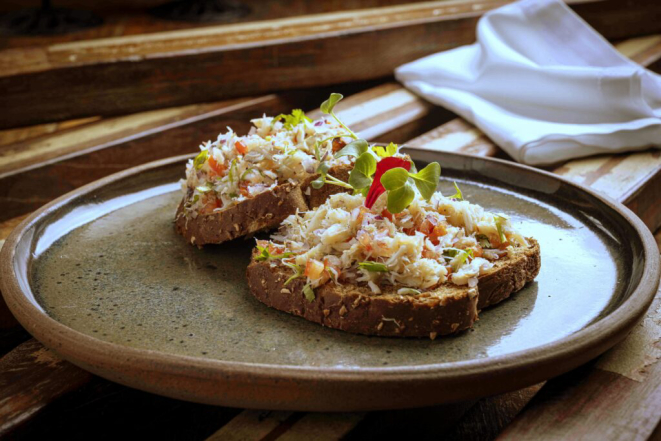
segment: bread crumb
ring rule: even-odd
[[[321,312],[323,312],[324,317],[328,317],[330,315],[330,311],[329,309],[325,309]]]
[[[342,316],[346,315],[348,311],[345,305],[342,305],[341,309],[339,311],[340,316]]]
[[[379,331],[383,328],[383,322],[380,322],[379,325],[378,324],[376,328],[378,332]]]
[[[291,291],[288,289],[286,288],[282,288],[280,292],[284,294],[291,294]]]
[[[452,332],[457,331],[455,330],[459,327],[459,323],[455,323],[451,324],[451,328],[450,326]]]
[[[233,225],[236,231],[239,231],[240,229],[239,225],[236,223]]]
[[[265,216],[265,218],[269,219],[273,218],[274,214],[273,216],[273,213],[266,213]]]
[[[283,200],[279,200],[277,204],[279,206],[283,205],[284,201]]]
[[[437,336],[437,332],[430,332],[430,334],[429,335],[431,340],[435,340]]]

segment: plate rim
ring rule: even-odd
[[[522,373],[521,379],[508,382],[510,386],[485,388],[485,392],[496,393],[511,389],[514,382],[522,387],[565,372],[595,357],[622,340],[647,311],[656,294],[660,279],[659,251],[651,232],[637,216],[624,205],[582,185],[540,169],[501,159],[480,157],[452,152],[442,152],[403,146],[408,149],[438,156],[440,162],[445,155],[480,161],[494,162],[517,169],[542,175],[568,185],[597,199],[623,218],[633,227],[642,243],[644,264],[638,284],[625,301],[607,315],[575,332],[552,342],[515,352],[491,357],[413,366],[371,367],[352,367],[348,368],[300,366],[231,361],[181,355],[147,349],[134,348],[98,339],[73,329],[57,321],[33,304],[20,287],[14,269],[16,247],[26,231],[46,216],[62,207],[75,198],[131,176],[170,165],[192,157],[194,153],[162,159],[124,170],[78,188],[52,201],[33,212],[16,227],[7,238],[0,253],[0,290],[11,311],[21,324],[38,340],[72,362],[96,373],[108,372],[98,367],[116,365],[121,369],[127,364],[136,369],[148,371],[158,364],[158,371],[165,375],[184,375],[206,381],[217,381],[219,372],[232,381],[293,381],[308,385],[325,381],[343,387],[363,383],[368,375],[370,384],[383,386],[396,384],[404,381],[429,385],[434,384],[466,383],[490,372],[499,378],[508,373]],[[147,385],[140,386],[120,376],[111,380],[163,394]],[[541,374],[542,367],[547,371],[554,362],[553,375]],[[170,396],[187,399],[192,397],[172,391]],[[273,408],[290,409],[302,408],[284,404]],[[82,349],[89,355],[82,358],[74,354]],[[67,348],[73,343],[78,349]],[[367,409],[359,406],[356,410]]]

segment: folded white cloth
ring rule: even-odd
[[[641,67],[618,53],[606,40],[559,0],[523,0],[489,12],[477,24],[477,43],[426,57],[399,67],[395,75],[404,85],[425,99],[448,108],[473,123],[517,161],[535,165],[552,164],[563,160],[600,153],[614,153],[661,145],[661,77]]]

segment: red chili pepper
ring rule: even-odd
[[[366,208],[371,208],[381,194],[385,192],[385,189],[381,183],[381,178],[384,173],[390,169],[400,167],[409,171],[411,166],[411,162],[397,157],[386,157],[377,163],[376,171],[374,175],[373,181],[366,197],[365,204]]]

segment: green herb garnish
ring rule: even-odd
[[[397,144],[395,144],[391,142],[385,148],[381,146],[373,146],[372,149],[378,156],[383,158],[392,156],[396,154],[398,148]]]
[[[197,185],[196,190],[201,193],[206,193],[212,190],[211,189],[211,188],[205,185],[203,186],[198,186]]]
[[[271,254],[268,249],[268,247],[262,247],[257,244],[257,249],[259,252],[258,256],[254,258],[257,261],[268,261],[274,259],[280,259],[287,258],[293,256],[293,252],[287,252],[280,254]]]
[[[502,223],[507,220],[508,220],[508,217],[502,214],[495,214],[494,218],[496,225],[497,230],[499,237],[501,243],[505,243],[507,240],[503,230]]]
[[[368,271],[375,272],[387,272],[389,271],[386,265],[382,263],[375,262],[369,261],[365,261],[367,262],[361,262],[358,264],[359,268],[364,269]]]
[[[303,268],[299,265],[293,263],[285,262],[281,262],[286,266],[290,268],[294,271],[294,274],[285,281],[283,286],[287,286],[290,282],[302,276],[304,272]]]
[[[330,164],[326,161],[322,161],[319,165],[316,171],[321,175],[317,179],[311,182],[311,186],[316,189],[323,187],[323,185],[327,183],[345,188],[352,189],[352,186],[328,174],[330,168]]]
[[[349,178],[349,184],[354,190],[358,190],[369,187],[372,182],[371,174],[372,175],[376,172],[377,162],[372,154],[368,152],[364,152],[356,159],[353,170],[351,172]]]
[[[415,194],[412,183],[413,182],[424,199],[429,200],[435,191],[440,175],[440,165],[436,162],[428,164],[422,171],[415,173],[411,173],[404,168],[400,167],[393,168],[385,172],[381,177],[381,183],[388,192],[387,207],[388,211],[394,214],[401,212],[413,201]]]
[[[475,257],[472,249],[463,250],[455,248],[448,248],[443,251],[443,255],[453,259],[452,267],[453,271],[457,271],[466,261],[470,257],[471,259]]]
[[[193,163],[194,167],[196,170],[200,170],[204,165],[208,158],[208,150],[202,150],[195,158]]]
[[[304,121],[311,122],[312,120],[308,117],[305,114],[301,109],[293,109],[291,115],[281,114],[273,118],[270,125],[274,125],[278,121],[284,119],[284,127],[288,130],[292,130],[294,126],[296,126]]]
[[[461,191],[456,182],[453,181],[454,186],[456,190],[456,193],[453,195],[448,197],[451,199],[453,199],[464,200],[462,191]]]
[[[305,297],[310,303],[314,301],[315,299],[315,294],[313,289],[310,284],[306,284],[303,288],[303,293]]]
[[[413,180],[420,193],[425,200],[429,200],[436,190],[440,176],[441,170],[439,163],[433,161],[417,173],[409,173],[409,175]]]
[[[364,153],[368,151],[368,144],[366,140],[362,139],[357,139],[348,144],[335,154],[335,159],[344,156],[353,156],[357,158],[364,154]]]
[[[343,99],[343,95],[336,93],[331,93],[330,97],[325,101],[321,104],[320,109],[324,114],[330,114],[338,123],[342,127],[349,133],[352,138],[358,139],[357,135],[346,126],[334,113],[334,108],[339,101]]]

